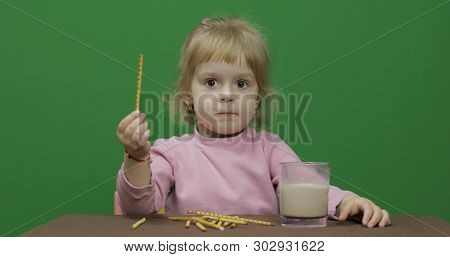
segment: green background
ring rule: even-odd
[[[118,122],[134,108],[137,58],[140,51],[145,55],[143,90],[154,91],[161,95],[173,88],[177,75],[176,67],[182,43],[190,30],[204,17],[214,15],[239,15],[263,27],[272,58],[271,82],[279,89],[300,78],[306,77],[279,93],[311,93],[313,98],[303,119],[313,143],[306,144],[289,140],[291,146],[302,159],[314,161],[330,161],[332,168],[332,184],[367,197],[394,214],[435,215],[450,221],[449,188],[450,154],[450,69],[450,3],[427,13],[445,0],[359,1],[277,1],[276,5],[260,1],[59,1],[0,0],[0,16],[1,154],[0,235],[19,235],[62,214],[87,213],[112,214],[116,175],[122,161],[123,153],[115,133]],[[152,131],[151,143],[156,138],[174,136],[169,129]],[[287,141],[287,135],[274,124],[273,131]],[[279,115],[278,124],[286,123],[288,115]],[[156,118],[150,117],[150,127],[155,126]],[[296,125],[290,120],[290,130]]]

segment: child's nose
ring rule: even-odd
[[[232,85],[228,85],[223,87],[219,94],[219,98],[221,102],[232,102],[236,100],[237,96],[236,92],[233,91]]]
[[[236,97],[236,95],[231,93],[227,93],[229,94],[221,94],[219,98],[220,98],[220,102],[234,102]]]

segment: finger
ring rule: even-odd
[[[368,203],[365,203],[360,205],[360,209],[363,213],[363,217],[362,221],[363,225],[367,225],[367,224],[372,216],[374,211],[373,207],[372,205]]]
[[[131,138],[134,133],[134,132],[139,125],[142,118],[142,116],[140,115],[134,119],[129,123],[124,132],[124,136],[130,138]]]
[[[149,143],[148,139],[150,135],[150,131],[151,130],[147,129],[142,136],[138,144],[145,152],[149,152],[151,148],[150,141]]]
[[[341,209],[339,216],[339,218],[341,221],[345,221],[348,217],[350,214],[352,208],[352,204],[348,204],[346,205],[342,208]]]
[[[144,146],[148,143],[148,139],[150,134],[150,132],[147,128],[146,130],[142,136],[141,137],[139,141],[139,146]]]
[[[379,227],[384,227],[389,225],[390,223],[390,217],[389,213],[385,210],[381,210],[382,214],[382,218],[379,224]]]
[[[133,134],[132,139],[133,142],[138,143],[139,143],[140,139],[147,129],[148,123],[144,121],[137,128]]]
[[[145,120],[145,114],[140,114],[139,117],[135,118],[127,127],[124,133],[124,137],[128,139],[130,141],[132,141],[132,136],[133,138],[134,133],[139,125]]]
[[[148,141],[148,140],[150,136],[150,129],[149,131],[148,127],[142,136],[140,140],[141,141]]]
[[[127,127],[134,119],[138,117],[139,113],[139,111],[137,110],[135,111],[134,111],[128,115],[119,123],[118,127],[118,131],[119,133],[123,133]]]
[[[137,110],[135,111],[134,111],[128,115],[119,123],[118,130],[119,132],[123,133],[128,126],[133,120],[139,116],[139,111]]]
[[[371,228],[378,224],[380,221],[382,217],[382,213],[381,210],[378,206],[375,206],[374,209],[374,213],[367,226],[370,228]]]
[[[122,140],[124,141],[126,146],[131,148],[131,149],[135,150],[137,149],[137,145],[135,143],[133,139],[133,136],[136,130],[139,123],[139,119],[141,118],[136,118],[126,129],[123,136],[124,139]]]

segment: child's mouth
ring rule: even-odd
[[[220,111],[216,114],[221,115],[237,115],[237,112],[231,111]]]

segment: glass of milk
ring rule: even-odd
[[[281,226],[292,227],[325,227],[327,224],[328,210],[328,197],[330,174],[330,167],[328,163],[322,162],[280,162],[281,170],[279,182],[279,202],[281,221]]]

